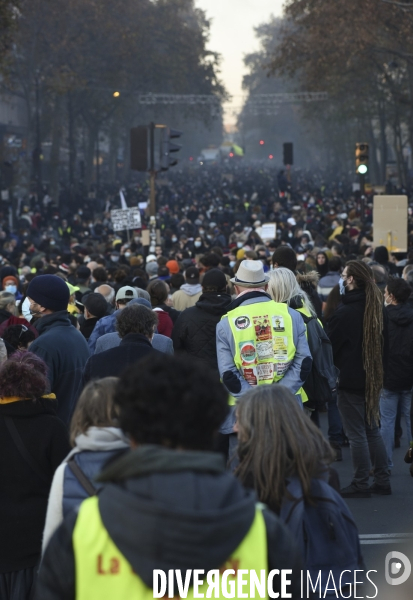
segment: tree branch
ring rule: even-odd
[[[403,2],[399,2],[395,0],[380,0],[384,3],[392,5],[397,7],[405,11],[412,11],[413,9],[413,5],[411,4],[407,4]]]

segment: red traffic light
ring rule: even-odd
[[[274,157],[271,153],[269,156],[269,160],[270,158],[272,160]]]
[[[260,140],[259,144],[262,146],[263,146],[265,142],[263,141],[265,140]]]
[[[229,155],[229,157],[234,157],[234,153],[232,152],[230,152]]]

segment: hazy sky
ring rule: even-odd
[[[242,94],[242,78],[245,71],[243,61],[243,56],[258,48],[258,43],[254,35],[254,26],[269,20],[270,15],[281,16],[283,0],[195,0],[196,6],[206,11],[207,17],[212,19],[209,48],[220,53],[222,58],[221,76],[227,89],[231,95],[237,96]],[[241,97],[233,97],[232,107],[237,107],[241,105],[242,101]],[[236,121],[231,115],[232,110],[228,110],[226,116],[226,123]]]

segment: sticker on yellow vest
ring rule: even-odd
[[[255,337],[257,341],[266,341],[272,339],[272,334],[270,322],[268,314],[263,316],[254,316],[253,320],[255,331]]]
[[[287,337],[283,336],[279,337],[275,337],[273,341],[273,346],[274,358],[279,361],[286,360],[288,355],[288,341]]]
[[[257,377],[255,368],[243,368],[243,375],[248,384],[252,386],[256,386],[257,384]]]
[[[256,364],[257,360],[257,354],[255,346],[253,340],[239,343],[239,348],[242,364],[244,366],[248,366],[254,364]]]
[[[233,320],[234,322],[235,327],[240,330],[244,330],[250,327],[251,321],[250,323],[250,318],[247,316],[239,316]]]
[[[283,332],[285,331],[284,318],[283,316],[272,316],[272,322],[273,330],[276,332]]]
[[[275,365],[275,372],[278,377],[284,376],[292,362],[293,361],[287,361],[289,362],[277,363]]]
[[[265,360],[263,359],[273,358],[273,347],[272,340],[267,341],[257,342],[256,347],[257,356],[259,360]]]
[[[274,364],[272,363],[265,363],[257,365],[257,375],[258,381],[270,381],[272,382],[274,378]]]

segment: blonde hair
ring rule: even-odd
[[[284,267],[279,267],[270,272],[270,279],[268,283],[268,292],[273,300],[276,302],[290,304],[293,298],[299,297],[302,301],[303,307],[309,311],[312,316],[316,316],[316,314],[312,304],[307,294],[300,286],[297,281],[295,274],[290,270]]]
[[[116,426],[118,413],[113,400],[115,391],[118,381],[118,377],[107,377],[102,379],[90,382],[86,385],[81,394],[78,401],[71,421],[70,430],[70,442],[73,447],[76,445],[75,440],[78,435],[83,434],[92,426],[99,427],[105,427]]]

